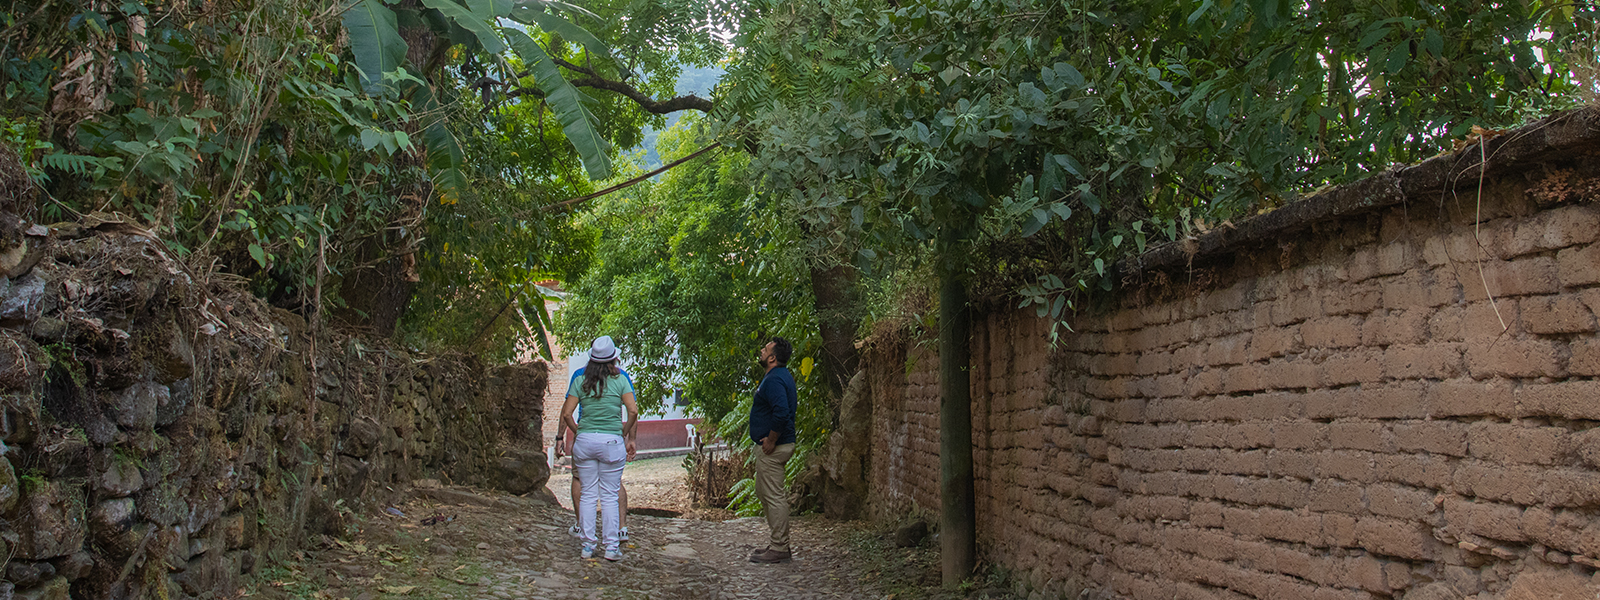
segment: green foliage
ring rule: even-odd
[[[737,153],[720,153],[714,159],[693,161],[666,173],[659,182],[642,184],[599,200],[581,222],[599,235],[592,266],[572,284],[566,308],[556,318],[562,346],[579,349],[599,334],[614,336],[635,377],[642,409],[650,410],[675,389],[683,389],[693,411],[713,421],[721,418],[752,392],[761,372],[754,358],[770,336],[781,335],[794,341],[793,371],[800,382],[801,406],[821,404],[816,389],[820,372],[801,367],[813,363],[819,349],[809,289],[794,284],[805,276],[801,266],[791,261],[775,262],[771,258],[787,239],[776,235],[771,216],[751,202],[744,174],[748,158]],[[703,143],[696,120],[687,119],[661,136],[660,148],[668,159],[689,154]]]
[[[1274,1],[931,1],[813,0],[756,4],[739,40],[744,53],[729,71],[723,114],[762,149],[752,166],[761,193],[826,218],[811,220],[807,238],[855,243],[822,243],[868,264],[897,252],[917,252],[937,229],[954,228],[966,242],[992,251],[971,264],[995,264],[995,269],[967,269],[969,279],[1026,286],[1023,303],[1060,317],[1083,292],[1113,286],[1107,270],[1116,259],[1243,214],[1270,209],[1296,195],[1434,155],[1476,126],[1495,128],[1570,105],[1574,87],[1561,48],[1596,15],[1593,3],[1396,3],[1371,0],[1321,0],[1296,8]],[[1030,245],[1015,242],[1036,234],[1049,239]]]

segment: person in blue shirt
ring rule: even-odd
[[[619,541],[629,542],[628,519],[628,498],[625,482],[618,490],[619,518]],[[564,423],[558,423],[558,432],[555,438],[555,458],[564,456],[564,440],[569,436],[576,436],[576,431],[569,430]],[[572,506],[575,512],[580,502],[581,482],[574,469],[570,489]],[[568,390],[580,388],[587,367],[581,367],[575,370],[569,382]],[[581,539],[582,535],[579,525],[575,523],[567,530],[572,537]],[[618,370],[621,376],[632,386],[631,375],[619,365]],[[576,420],[581,423],[583,411],[581,404],[575,414]]]
[[[756,494],[763,507],[770,530],[770,539],[767,547],[752,554],[749,560],[756,563],[777,563],[791,561],[792,554],[789,544],[789,514],[788,491],[785,485],[786,464],[794,453],[796,440],[795,417],[797,406],[797,391],[794,378],[786,366],[793,352],[790,342],[782,337],[774,337],[761,349],[759,362],[767,371],[754,393],[749,422],[749,436],[761,448],[756,457]]]

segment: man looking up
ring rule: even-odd
[[[769,546],[752,554],[749,561],[757,563],[777,563],[790,561],[792,557],[789,541],[789,506],[785,478],[786,464],[794,453],[797,394],[795,381],[786,366],[792,354],[792,347],[789,341],[781,337],[775,337],[761,349],[759,361],[766,373],[755,392],[749,421],[751,439],[761,448],[756,458],[756,494],[762,505],[771,531]]]

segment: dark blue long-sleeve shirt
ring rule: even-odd
[[[777,445],[796,442],[795,415],[797,407],[797,390],[793,376],[786,367],[779,366],[769,370],[756,389],[750,415],[750,435],[753,442],[760,444],[760,439],[775,431],[779,433]]]

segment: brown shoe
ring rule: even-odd
[[[792,558],[792,553],[788,551],[776,551],[769,548],[752,555],[749,560],[754,563],[767,564],[789,562]]]

